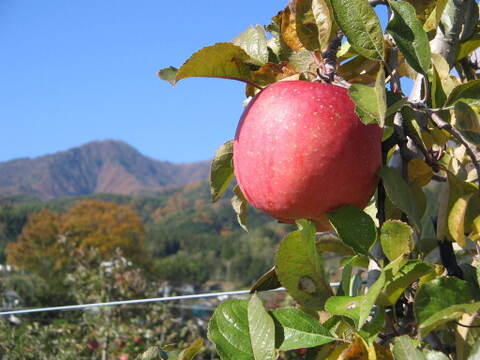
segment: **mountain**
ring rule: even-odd
[[[5,162],[0,162],[0,195],[33,195],[45,199],[101,193],[109,193],[128,194],[157,192],[169,187],[183,185],[191,182],[207,180],[209,172],[209,161],[191,163],[177,164],[165,161],[158,161],[145,156],[129,145],[121,141],[113,140],[91,142],[69,150],[31,159],[27,158],[17,159]]]

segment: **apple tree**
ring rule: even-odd
[[[475,0],[293,0],[265,26],[252,26],[230,42],[218,43],[195,52],[180,68],[169,67],[159,71],[160,78],[174,84],[188,77],[215,77],[245,82],[246,106],[234,140],[226,142],[216,151],[211,170],[212,201],[217,201],[234,182],[232,204],[242,228],[248,229],[247,208],[253,205],[283,222],[294,223],[298,229],[288,234],[277,247],[274,268],[255,282],[250,300],[227,300],[220,305],[210,320],[208,335],[222,359],[275,359],[286,356],[290,350],[299,350],[308,359],[469,359],[480,357],[480,245],[480,162],[480,81],[477,49],[480,45],[479,8]],[[283,286],[295,302],[295,307],[265,309],[259,292]],[[324,269],[322,253],[332,252],[342,256],[340,284],[332,287]],[[382,28],[379,13],[386,13],[385,19],[386,27]]]

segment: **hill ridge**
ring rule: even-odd
[[[121,140],[108,139],[91,141],[83,145],[33,158],[19,158],[0,163],[0,195],[32,195],[47,199],[69,196],[87,195],[95,193],[115,193],[128,195],[142,192],[149,193],[157,192],[172,186],[180,186],[191,182],[207,180],[209,171],[209,161],[186,163],[177,163],[157,160],[144,155],[127,143]]]

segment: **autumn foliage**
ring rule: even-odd
[[[88,263],[100,259],[107,259],[115,254],[116,249],[120,249],[126,258],[139,261],[142,257],[143,246],[145,234],[142,221],[133,209],[129,206],[95,200],[80,201],[62,215],[48,210],[43,210],[31,216],[19,237],[17,242],[10,244],[8,248],[8,262],[18,268],[30,271],[44,277],[48,277],[54,274],[58,274],[70,268],[74,259]],[[88,253],[88,249],[95,249],[96,259],[83,256]]]

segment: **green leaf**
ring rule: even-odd
[[[250,336],[250,340],[255,360],[275,360],[275,328],[274,321],[264,308],[262,303],[256,294],[253,294],[248,305],[248,320]]]
[[[385,115],[386,118],[391,116],[395,114],[398,111],[406,104],[408,103],[408,98],[401,98],[390,106],[389,106]],[[393,128],[392,131],[393,133]]]
[[[419,229],[421,224],[419,212],[417,208],[417,203],[414,195],[410,187],[395,169],[388,167],[384,167],[376,173],[382,178],[387,195],[393,203],[396,206],[405,213],[415,226]]]
[[[276,332],[279,338],[278,343],[281,344],[277,347],[281,350],[289,350],[301,348],[308,348],[317,346],[332,342],[337,340],[319,321],[307,314],[295,308],[276,309],[271,313],[277,322],[277,327]]]
[[[360,304],[363,296],[358,296],[354,297],[350,296],[334,296],[329,298],[325,304],[325,310],[332,315],[336,315],[348,317],[354,321],[355,325],[359,325],[360,313]]]
[[[447,97],[442,85],[442,78],[440,72],[437,68],[436,64],[434,63],[432,68],[431,81],[431,103],[432,107],[443,107],[447,99]]]
[[[454,109],[455,119],[455,126],[458,130],[463,131],[471,131],[475,132],[480,133],[480,123],[478,117],[476,113],[470,106],[465,103],[460,101],[460,102],[455,103]]]
[[[467,1],[465,5],[463,26],[462,31],[460,35],[460,42],[464,42],[470,39],[474,34],[477,29],[478,24],[479,20],[479,8],[476,0],[470,0],[472,1]]]
[[[160,70],[158,73],[159,78],[163,80],[168,81],[170,84],[175,85],[175,79],[177,75],[178,69],[174,67],[171,66]]]
[[[242,48],[231,43],[218,43],[214,45],[206,47],[193,54],[179,69],[174,81],[176,83],[183,79],[191,77],[212,77],[238,80],[246,82],[252,82],[252,76],[250,68],[247,63],[251,61],[250,57]]]
[[[426,360],[449,360],[451,359],[441,352],[432,350],[425,349],[424,351],[423,349],[423,355],[424,355]]]
[[[352,84],[348,91],[350,96],[356,105],[355,111],[364,124],[368,124],[377,121],[381,127],[383,127],[387,111],[386,106],[385,78],[382,67],[377,74],[375,86],[371,87],[366,85],[356,83]]]
[[[269,59],[269,55],[266,32],[263,26],[256,25],[249,28],[232,40],[232,43],[243,49],[250,57],[250,63],[256,65],[261,66],[268,62]]]
[[[218,148],[212,161],[210,176],[210,190],[213,202],[217,202],[224,193],[234,178],[233,160],[233,141],[228,141]]]
[[[298,37],[306,49],[312,51],[320,50],[326,48],[332,31],[332,20],[328,3],[324,0],[296,0],[295,5],[296,29]]]
[[[248,224],[247,210],[248,202],[244,196],[239,186],[237,184],[233,189],[234,195],[231,200],[232,206],[237,215],[237,220],[240,225],[244,230],[248,232],[247,224]]]
[[[251,292],[262,291],[270,290],[279,288],[281,285],[276,274],[276,269],[277,268],[273,267],[271,269],[260,277],[251,288]]]
[[[464,314],[468,314],[472,315],[476,313],[480,310],[480,302],[475,303],[454,305],[437,312],[420,324],[419,329],[419,333],[422,338],[429,334],[431,331],[448,322],[460,319]]]
[[[356,254],[351,248],[341,241],[335,233],[330,232],[328,233],[321,233],[317,235],[316,249],[320,253],[330,252],[346,256],[352,256]]]
[[[378,17],[368,2],[368,0],[331,0],[334,18],[341,29],[348,38],[349,42],[356,51],[361,55],[367,58],[375,60],[384,60],[384,44],[383,35]]]
[[[421,287],[416,296],[416,306],[415,311],[417,319],[420,324],[439,311],[444,309],[452,305],[462,304],[471,302],[472,297],[467,282],[453,277],[441,277],[433,280]]]
[[[417,18],[415,8],[407,2],[390,1],[389,4],[393,11],[394,16],[387,26],[387,31],[391,34],[394,39],[396,44],[404,56],[409,65],[415,70],[420,73],[426,74],[430,68],[431,64],[431,54],[429,41],[421,23]]]
[[[363,326],[368,318],[377,299],[386,283],[391,277],[391,270],[384,270],[380,274],[380,275],[373,285],[369,288],[367,294],[362,297],[360,304],[359,320],[358,322],[357,329],[360,330]]]
[[[471,348],[469,355],[467,359],[468,360],[479,360],[480,358],[480,339],[476,341]]]
[[[383,251],[387,258],[392,261],[401,256],[410,254],[413,250],[414,243],[413,242],[413,229],[406,223],[396,220],[388,220],[383,225],[381,229],[380,240]]]
[[[426,360],[425,356],[417,349],[415,344],[412,338],[407,335],[403,335],[395,338],[392,350],[395,360],[414,360],[412,359],[421,360]]]
[[[278,249],[275,262],[277,268],[276,272],[281,284],[286,288],[289,294],[303,306],[308,309],[319,310],[323,309],[324,301],[333,294],[326,279],[323,267],[323,261],[322,257],[316,250],[316,239],[315,235],[316,229],[312,223],[304,220],[297,221],[299,230],[289,233],[281,242]]]
[[[465,313],[475,313],[480,307],[480,303],[472,303],[473,295],[467,282],[453,277],[442,277],[433,280],[423,285],[417,293],[415,304],[415,313],[419,326],[419,330],[422,337],[423,337],[436,328],[444,323],[460,318]]]
[[[244,300],[227,300],[219,305],[216,309],[209,323],[208,330],[208,337],[216,346],[217,351],[222,360],[253,360],[254,356],[250,339],[248,317],[248,301]]]
[[[197,338],[196,340],[185,349],[181,351],[177,359],[178,360],[191,360],[202,350],[203,346],[203,339],[201,338]]]
[[[406,264],[401,267],[393,276],[391,280],[387,283],[384,289],[378,298],[377,303],[383,306],[393,306],[408,287],[420,278],[427,275],[435,273],[434,268],[431,264],[417,260],[409,260]]]
[[[372,315],[372,319],[364,325],[362,329],[359,332],[360,336],[371,345],[376,341],[378,335],[381,331],[385,329],[385,309],[381,307],[376,307]]]
[[[337,291],[336,295],[338,296],[339,295],[354,296],[351,292],[353,279],[352,274],[353,270],[353,266],[351,262],[347,262],[344,266],[342,273],[342,277],[341,279],[340,286]]]
[[[467,56],[480,47],[480,34],[474,34],[468,41],[461,43],[460,43],[458,51],[456,61],[460,60]]]
[[[376,241],[377,233],[375,225],[371,217],[367,214],[354,206],[348,205],[339,208],[339,209],[327,213],[330,222],[343,242],[360,254],[369,256],[369,251],[375,242]]]
[[[448,100],[447,98],[446,106],[451,106],[457,102],[461,101],[467,104],[479,107],[480,105],[480,80],[473,80],[455,87],[449,95]]]

